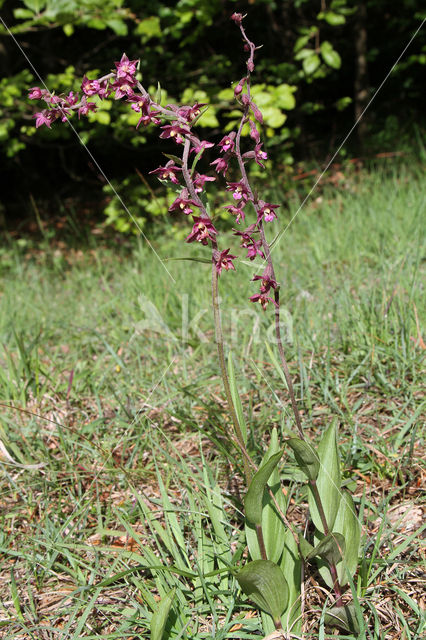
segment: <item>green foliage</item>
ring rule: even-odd
[[[167,620],[176,592],[176,585],[171,591],[167,593],[157,606],[150,623],[151,640],[162,640]]]
[[[341,482],[340,459],[337,442],[337,425],[335,420],[326,430],[321,440],[317,450],[320,462],[320,468],[316,482],[317,486],[322,502],[325,516],[329,530],[333,532],[333,526],[339,509],[341,492],[340,493]],[[320,532],[325,533],[323,524],[318,509],[314,493],[309,487],[309,506],[311,517],[316,527]]]
[[[324,618],[326,624],[342,629],[344,631],[350,632],[358,634],[360,630],[360,627],[357,618],[355,607],[352,604],[339,607],[335,606],[327,611]]]
[[[109,201],[104,210],[106,217],[106,223],[121,233],[129,233],[137,235],[143,230],[149,220],[156,219],[168,216],[168,209],[174,198],[173,192],[160,190],[155,193],[147,183],[142,183],[138,176],[129,176],[119,183],[115,181],[104,186],[103,190]]]
[[[233,403],[245,445],[247,443],[248,431],[246,421],[244,416],[243,409],[241,401],[236,382],[235,371],[233,360],[231,352],[229,352],[228,359],[228,371],[229,381]]]
[[[320,461],[317,454],[312,446],[309,442],[296,438],[289,438],[286,442],[292,449],[299,467],[308,478],[315,481],[317,479],[320,467]]]
[[[282,614],[287,607],[289,594],[286,580],[282,571],[279,566],[268,560],[255,560],[245,565],[241,571],[236,574],[236,578],[245,594],[249,596],[260,608],[270,614],[274,621],[280,623]]]
[[[14,18],[24,21],[10,29],[14,33],[21,33],[29,30],[48,27],[53,28],[61,26],[66,37],[74,35],[75,27],[85,27],[91,29],[100,30],[111,29],[117,36],[125,36],[128,32],[126,21],[130,16],[130,9],[123,7],[125,0],[78,0],[22,0],[23,8],[19,7],[14,10]]]
[[[282,451],[279,452],[271,456],[259,469],[253,477],[249,487],[244,501],[246,518],[251,523],[261,525],[262,523],[263,500],[265,488],[270,476],[278,463],[282,456]]]
[[[286,499],[281,489],[280,474],[277,468],[278,461],[282,455],[276,428],[271,431],[271,439],[269,447],[263,459],[258,472],[259,476],[252,479],[250,495],[245,496],[245,505],[249,497],[249,513],[246,512],[246,524],[245,531],[248,548],[252,559],[260,559],[261,554],[255,529],[250,523],[250,517],[255,517],[259,522],[259,512],[261,508],[261,518],[260,523],[262,528],[265,546],[268,558],[274,562],[279,563],[284,551],[286,528],[270,494],[271,491],[282,513],[286,513],[287,507]],[[270,469],[273,468],[268,478],[270,491],[265,489],[266,485],[262,482]]]

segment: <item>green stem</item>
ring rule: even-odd
[[[218,289],[218,274],[214,262],[212,265],[212,298],[214,317],[216,343],[218,351],[219,362],[223,384],[228,405],[231,416],[238,445],[243,455],[243,463],[247,486],[249,485],[252,477],[252,468],[253,462],[245,446],[243,435],[240,426],[235,410],[228,378],[224,351],[223,336],[221,322]],[[217,250],[216,246],[212,246],[213,251]]]
[[[267,554],[264,539],[262,527],[260,524],[256,524],[255,526],[257,537],[258,542],[261,555],[262,560],[267,560]]]

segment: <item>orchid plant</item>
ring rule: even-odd
[[[177,191],[177,196],[168,210],[193,218],[186,242],[197,242],[209,248],[211,257],[212,301],[219,364],[233,430],[230,438],[241,455],[247,491],[245,498],[246,538],[251,560],[242,567],[235,566],[223,568],[233,573],[241,588],[261,609],[265,634],[275,630],[288,637],[300,627],[302,574],[309,562],[316,558],[322,578],[334,593],[334,605],[327,613],[326,622],[353,632],[358,628],[357,613],[344,592],[357,568],[360,539],[360,527],[351,496],[342,490],[336,423],[331,423],[316,449],[305,434],[280,332],[280,285],[276,278],[270,245],[264,228],[276,220],[279,205],[260,198],[250,181],[246,165],[252,161],[264,170],[267,157],[261,139],[262,113],[251,97],[251,76],[255,68],[255,53],[259,48],[247,37],[241,13],[233,13],[232,19],[240,32],[247,57],[245,74],[235,86],[234,97],[242,109],[238,129],[227,134],[216,145],[197,136],[194,130],[207,105],[198,103],[191,106],[161,105],[160,98],[153,98],[138,79],[138,60],[129,60],[125,53],[115,65],[115,70],[93,81],[83,77],[80,96],[71,91],[66,95],[57,95],[39,87],[30,88],[29,99],[43,99],[47,107],[35,114],[36,126],[51,126],[57,119],[66,122],[76,112],[79,118],[97,110],[97,104],[89,98],[124,100],[140,116],[136,127],[153,125],[159,128],[160,139],[173,139],[178,153],[168,156],[168,162],[150,172]],[[236,385],[231,353],[226,360],[222,330],[218,279],[225,271],[234,270],[237,258],[226,245],[222,246],[222,235],[210,210],[206,188],[209,182],[217,180],[220,173],[226,179],[231,172],[240,176],[238,181],[226,181],[225,189],[233,198],[224,208],[235,220],[234,233],[251,262],[259,256],[263,261],[262,273],[251,278],[260,288],[249,297],[250,303],[259,304],[264,311],[271,309],[275,317],[275,332],[280,364],[286,382],[294,418],[295,433],[280,444],[275,428],[271,433],[269,448],[260,466],[256,465],[247,448],[248,434]],[[285,451],[283,443],[292,450],[298,467],[307,478],[310,514],[314,529],[310,542],[286,517],[287,504],[281,489],[278,467]],[[172,602],[171,596],[153,616],[152,637],[157,640],[162,637],[165,621]],[[198,160],[214,146],[220,155],[210,163],[218,177],[197,172]],[[249,132],[251,149],[242,151],[243,128]]]

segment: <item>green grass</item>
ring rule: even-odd
[[[208,265],[185,261],[160,261],[142,239],[114,245],[92,239],[78,251],[54,242],[35,247],[32,243],[5,241],[2,250],[0,381],[0,439],[9,458],[0,451],[0,638],[146,638],[157,600],[176,588],[165,638],[257,638],[262,624],[227,573],[205,577],[233,556],[245,552],[241,530],[240,462],[225,440],[229,424],[216,360]],[[363,527],[362,557],[352,590],[365,621],[364,638],[417,640],[421,635],[421,489],[424,470],[421,465],[425,407],[422,383],[423,351],[419,326],[424,317],[424,254],[425,184],[419,169],[398,164],[393,169],[347,176],[339,188],[326,187],[302,208],[273,251],[284,309],[286,348],[306,428],[316,440],[335,415],[339,418],[345,482],[353,488]],[[227,348],[233,351],[237,381],[250,434],[249,448],[260,460],[272,424],[284,432],[293,426],[286,390],[273,362],[272,314],[249,306],[247,298],[255,292],[255,265],[243,262],[220,280]],[[152,240],[159,257],[207,256],[208,250],[179,242],[169,232]],[[325,637],[321,613],[324,603],[310,583],[306,592],[306,637]],[[287,199],[276,188],[272,201],[288,202],[279,219],[283,229],[298,209],[296,194]],[[294,519],[299,519],[307,499],[302,486],[292,487]],[[175,565],[179,572],[154,570],[160,564]],[[282,475],[290,474],[291,458]]]

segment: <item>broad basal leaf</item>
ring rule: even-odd
[[[263,610],[270,614],[275,621],[280,621],[280,617],[287,606],[288,600],[288,586],[283,573],[279,566],[268,560],[257,560],[249,563],[235,576],[245,594],[258,606]]]

